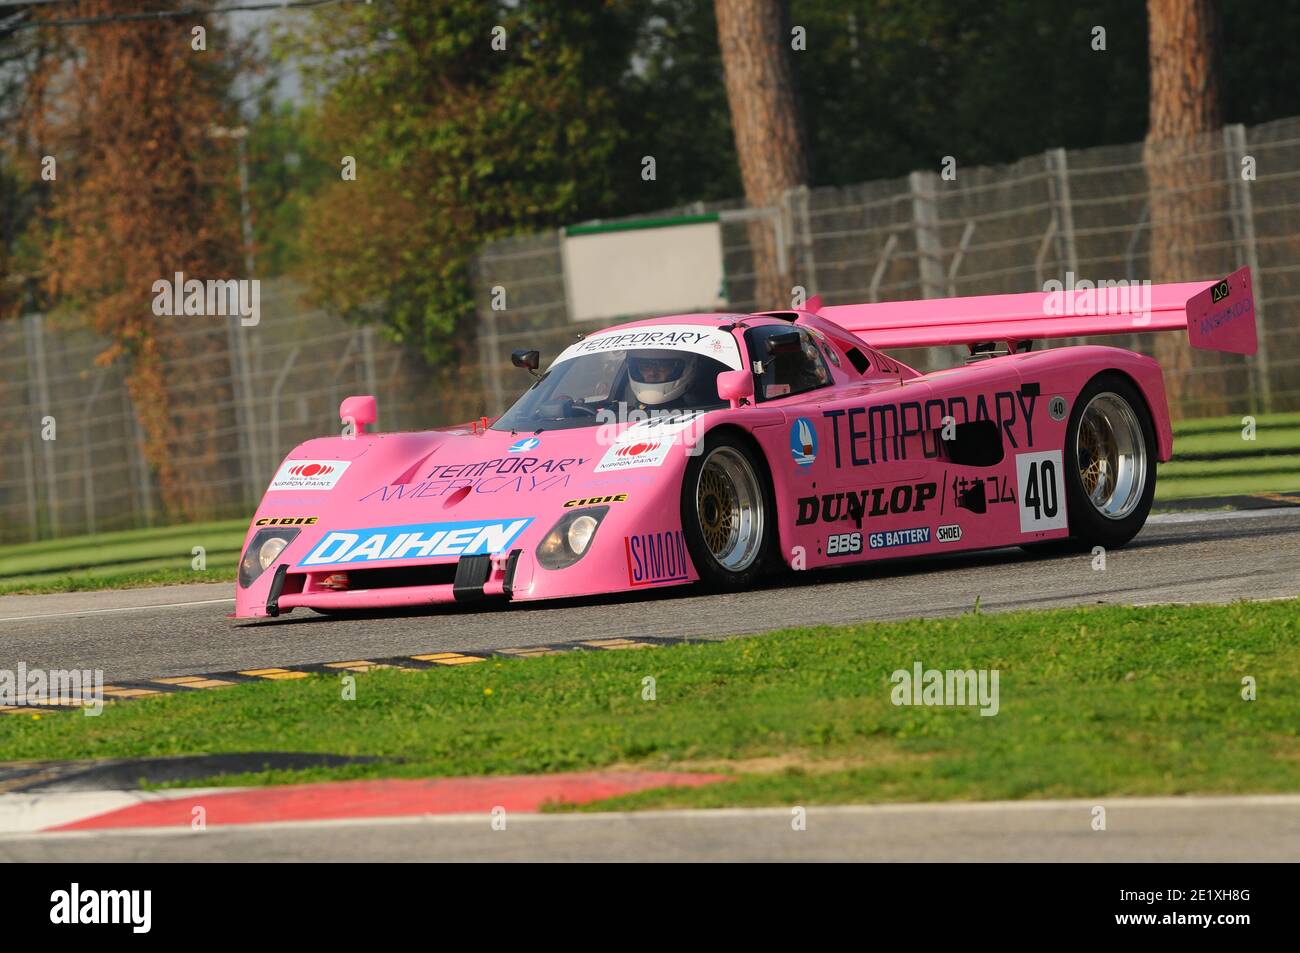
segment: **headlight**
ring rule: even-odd
[[[269,566],[287,545],[288,541],[282,537],[273,537],[262,543],[258,551],[258,561],[263,572]]]
[[[542,540],[536,551],[538,563],[545,569],[563,569],[575,563],[587,552],[601,522],[609,510],[608,505],[571,511],[565,514]]]
[[[241,559],[238,576],[240,586],[247,589],[262,573],[272,565],[282,552],[302,531],[297,528],[275,527],[259,530],[250,542]]]

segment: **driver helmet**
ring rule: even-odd
[[[687,390],[694,376],[695,370],[694,356],[686,352],[670,350],[640,350],[628,356],[629,385],[637,401],[648,406],[661,405],[678,398]]]

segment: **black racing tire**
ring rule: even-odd
[[[1093,377],[1077,395],[1070,415],[1063,455],[1066,494],[1071,541],[1082,547],[1102,546],[1108,549],[1122,547],[1141,531],[1153,503],[1156,482],[1157,450],[1154,422],[1144,396],[1128,376],[1109,370]]]
[[[683,478],[680,509],[684,536],[690,557],[704,587],[734,592],[749,587],[780,562],[775,503],[770,474],[760,452],[743,435],[724,429],[710,432],[703,441],[701,452],[689,458]]]

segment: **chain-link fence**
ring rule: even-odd
[[[1001,167],[956,168],[953,179],[932,171],[854,186],[791,191],[769,219],[789,258],[791,283],[834,304],[1042,290],[1048,279],[1141,280],[1151,279],[1152,193],[1140,143],[1071,151],[1056,149]],[[1195,144],[1189,163],[1212,171],[1210,182],[1177,187],[1197,194],[1196,221],[1187,222],[1199,273],[1163,277],[1183,281],[1221,277],[1242,264],[1252,267],[1260,322],[1260,354],[1250,359],[1198,351],[1187,374],[1213,378],[1212,399],[1198,399],[1195,386],[1175,412],[1187,417],[1208,413],[1298,409],[1300,400],[1296,369],[1300,359],[1300,263],[1300,118],[1254,127],[1231,126]],[[541,348],[544,361],[596,324],[569,321],[561,256],[561,231],[500,241],[485,248],[476,260],[482,385],[492,410],[500,409],[511,394],[511,349]],[[756,302],[748,220],[728,217],[738,202],[671,210],[675,213],[721,212],[726,280],[733,310],[790,308],[791,302]],[[962,351],[941,348],[898,355],[923,371],[962,360]],[[1152,353],[1155,335],[1104,338],[1107,343]],[[494,311],[493,289],[503,289],[508,308]]]
[[[1049,279],[1146,279],[1151,266],[1152,201],[1140,143],[1074,151],[1054,150],[1003,167],[958,168],[952,181],[930,172],[847,187],[795,190],[774,210],[746,210],[739,200],[670,211],[683,214],[719,212],[729,307],[742,312],[791,302],[758,302],[750,231],[755,221],[773,229],[792,282],[832,304],[1037,290]],[[310,310],[289,282],[263,283],[261,324],[244,329],[232,320],[224,349],[213,357],[210,317],[177,334],[204,340],[206,368],[182,403],[204,407],[193,419],[198,444],[222,448],[219,454],[192,452],[173,463],[201,490],[201,516],[245,515],[256,502],[282,456],[304,438],[338,432],[337,406],[351,392],[379,396],[381,430],[418,429],[497,414],[528,382],[508,361],[512,348],[539,348],[546,362],[581,333],[598,326],[570,322],[559,231],[494,242],[475,259],[480,363],[432,372],[372,329],[350,326],[324,311]],[[107,342],[81,327],[31,315],[0,326],[0,542],[157,524],[165,516],[120,363],[98,364]],[[1261,329],[1260,354],[1252,359],[1198,352],[1188,375],[1214,375],[1219,407],[1233,413],[1300,409],[1300,314],[1300,118],[1250,128],[1230,127],[1203,142],[1199,152],[1216,178],[1197,214],[1199,274],[1179,274],[1179,280],[1218,278],[1243,263],[1252,267]],[[921,370],[962,360],[954,348],[899,354]],[[1108,338],[1109,343],[1151,352],[1154,335]],[[1210,411],[1192,396],[1180,410],[1188,417]]]
[[[377,394],[382,428],[391,430],[420,428],[453,421],[459,412],[472,413],[482,401],[472,399],[470,410],[439,403],[419,362],[383,339],[377,329],[351,326],[324,311],[307,308],[292,283],[264,282],[260,323],[243,328],[234,317],[217,353],[212,353],[212,322],[228,319],[192,316],[178,332],[176,344],[184,354],[169,365],[175,404],[204,408],[191,425],[186,414],[172,414],[179,426],[203,426],[186,445],[195,449],[173,463],[204,505],[196,515],[215,518],[248,514],[286,452],[307,438],[339,432],[338,405],[349,394]],[[84,328],[46,316],[32,316],[0,324],[0,397],[7,411],[0,423],[0,541],[11,542],[78,533],[151,526],[165,519],[160,491],[146,456],[142,428],[127,391],[123,361],[99,364],[108,342]],[[198,374],[199,348],[206,368]]]

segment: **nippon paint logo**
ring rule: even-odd
[[[678,411],[664,414],[652,414],[623,429],[606,418],[596,435],[597,443],[609,447],[594,469],[594,473],[662,466],[675,446],[682,445],[687,456],[699,455],[703,447],[702,413]]]
[[[55,890],[50,896],[51,903],[50,922],[57,925],[94,925],[125,924],[132,926],[132,932],[139,934],[151,932],[152,890],[84,890],[74,881],[68,890]]]
[[[1043,313],[1047,316],[1060,317],[1074,316],[1085,317],[1112,315],[1128,315],[1136,327],[1150,324],[1152,298],[1150,281],[1114,280],[1105,279],[1094,282],[1087,279],[1077,279],[1073,272],[1067,271],[1065,283],[1053,278],[1044,283]]]
[[[657,439],[683,443],[689,456],[701,453],[706,412],[675,409],[670,410],[630,408],[626,402],[620,401],[616,407],[602,408],[596,414],[597,429],[595,436],[597,445],[605,447]]]
[[[73,670],[30,668],[21,661],[15,669],[0,669],[0,706],[82,706],[87,716],[97,716],[104,710],[104,686],[103,670]]]
[[[154,314],[158,316],[217,316],[238,315],[242,326],[257,326],[260,321],[260,279],[185,279],[183,272],[175,272],[173,279],[158,279],[152,284]]]
[[[892,683],[891,700],[895,706],[943,706],[954,707],[979,706],[981,716],[995,716],[999,709],[999,670],[950,670],[924,669],[921,661],[916,661],[911,670],[901,669],[894,671],[889,678]]]

